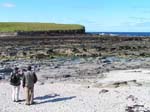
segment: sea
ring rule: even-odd
[[[121,36],[134,37],[150,37],[150,32],[86,32],[90,34],[104,35],[117,36]]]

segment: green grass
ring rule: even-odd
[[[56,31],[60,30],[58,31],[62,30],[60,31],[69,30],[83,30],[84,28],[84,26],[76,24],[63,24],[47,23],[31,23],[33,22],[29,23],[31,22],[26,23],[22,22],[0,22],[0,32],[10,32],[25,31]]]

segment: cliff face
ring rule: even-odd
[[[85,34],[85,29],[78,29],[74,30],[58,30],[54,31],[56,30],[52,31],[54,30],[50,31],[24,31],[10,32],[0,32],[0,37],[6,37],[11,36],[9,37],[20,36],[54,36],[69,35],[84,34]]]
[[[21,31],[17,32],[18,36],[41,36],[39,35],[44,36],[42,35],[47,36],[55,36],[62,35],[66,35],[70,34],[68,35],[81,34],[85,34],[85,30],[83,27],[83,29],[69,30],[56,30],[52,31],[54,30],[50,31]]]

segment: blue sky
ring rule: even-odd
[[[86,27],[86,31],[112,31],[129,32],[127,31],[136,32],[150,32],[150,0],[0,0],[0,21],[3,22],[43,22],[58,23],[77,24],[81,24],[85,26]]]

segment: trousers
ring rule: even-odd
[[[32,104],[33,103],[34,95],[34,87],[25,87],[26,91],[26,104]]]
[[[19,94],[20,86],[12,86],[12,100],[15,101],[19,101]]]

